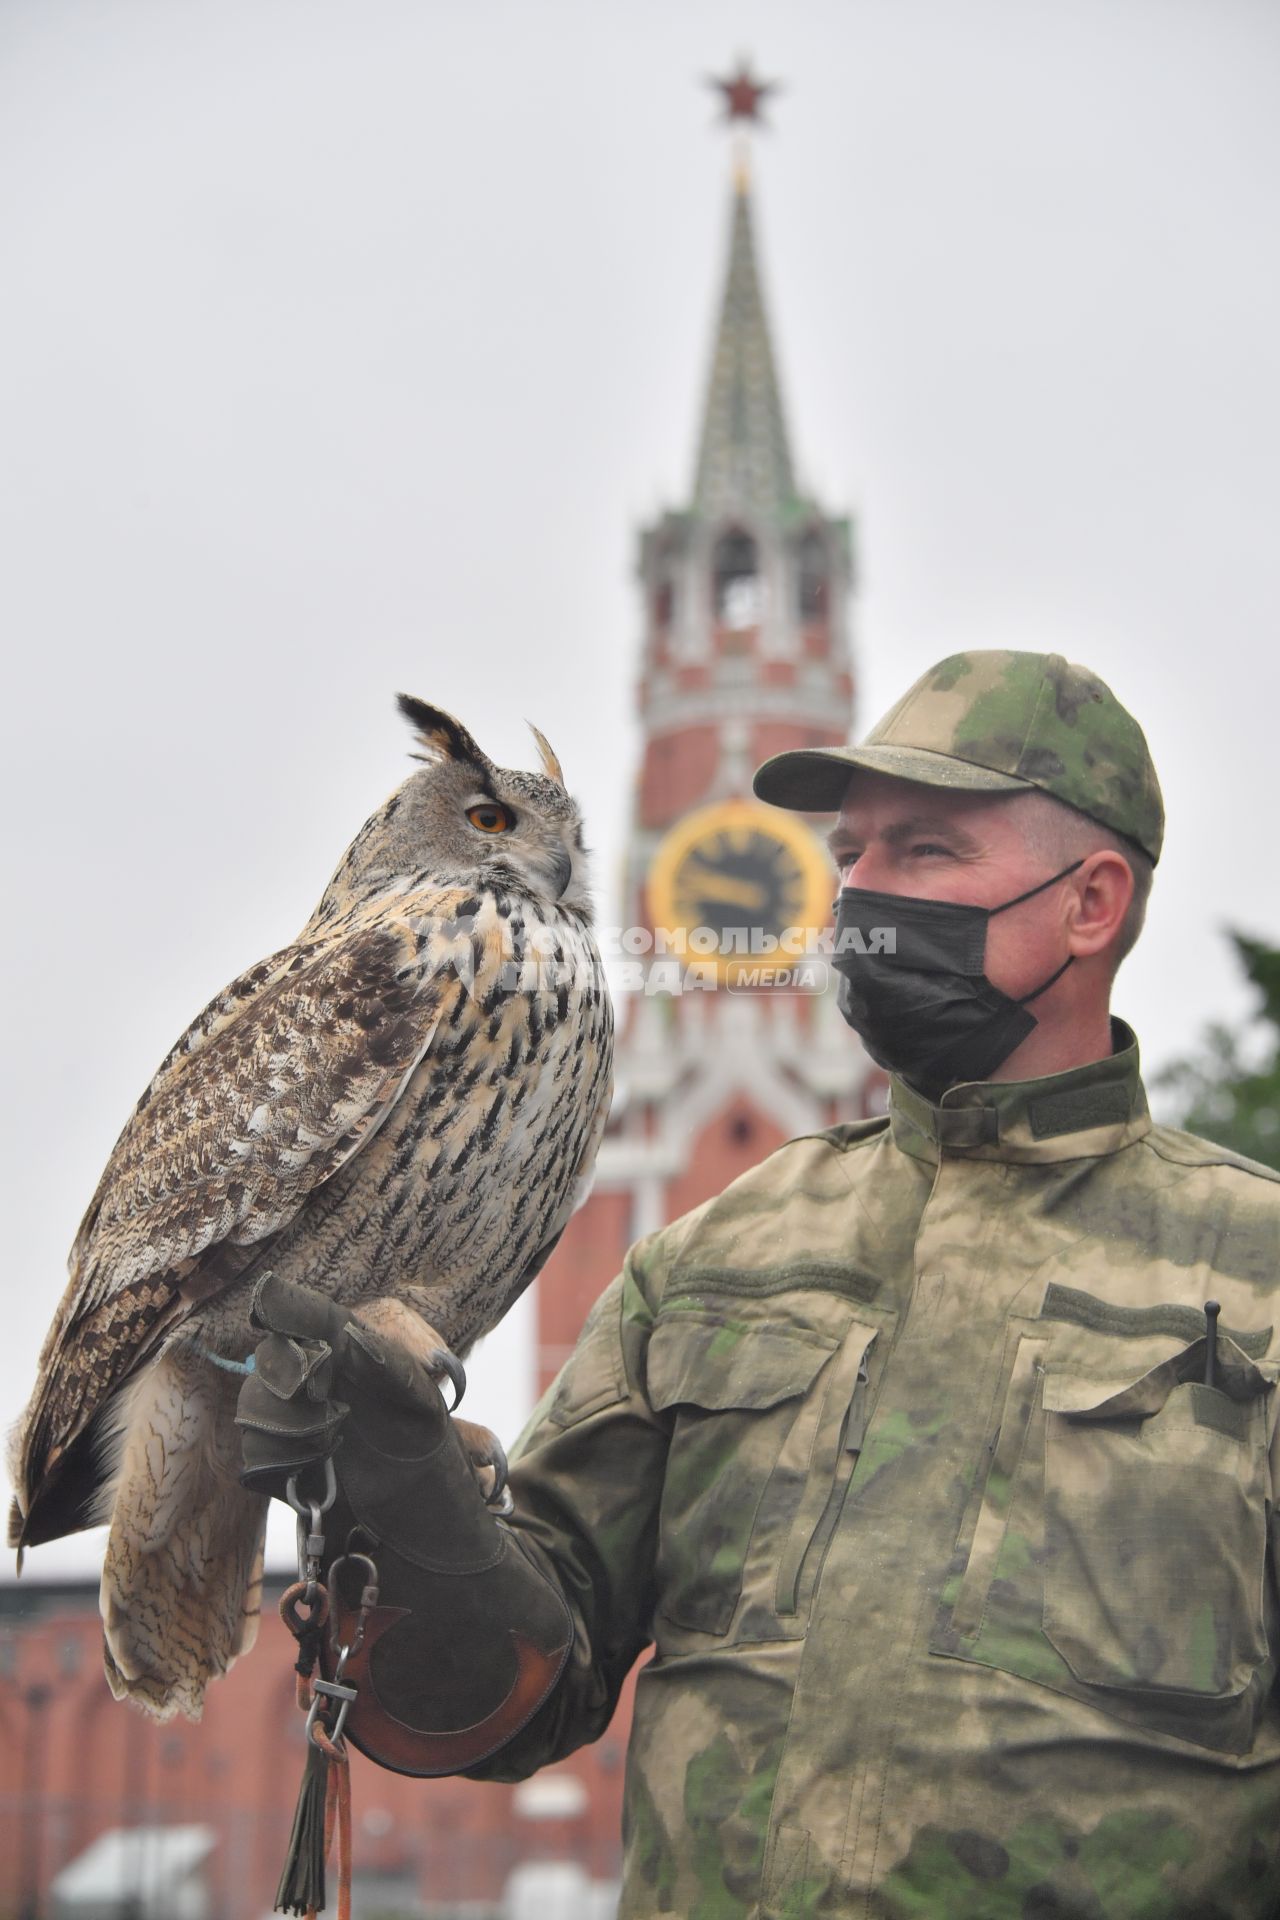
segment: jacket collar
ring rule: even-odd
[[[930,1163],[954,1156],[1024,1163],[1045,1163],[1112,1154],[1142,1138],[1152,1125],[1140,1074],[1136,1037],[1122,1021],[1112,1018],[1112,1055],[1060,1073],[1028,1081],[967,1083],[947,1090],[936,1104],[895,1076],[890,1085],[890,1115],[894,1141],[903,1151]]]

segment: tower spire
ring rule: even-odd
[[[731,518],[737,515],[772,517],[793,499],[795,487],[788,436],[756,258],[746,140],[740,133],[736,145],[728,264],[703,415],[694,490],[694,510],[709,518]],[[762,124],[761,103],[777,84],[756,82],[742,61],[735,76],[709,82],[724,95],[725,119],[736,129]]]

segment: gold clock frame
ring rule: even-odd
[[[684,918],[676,912],[676,878],[685,860],[699,845],[716,834],[743,832],[764,836],[787,850],[803,873],[804,911],[794,924],[820,929],[829,923],[834,892],[838,883],[832,859],[803,818],[753,801],[729,800],[707,804],[680,818],[660,842],[653,855],[647,878],[647,896],[652,927],[675,931],[685,926]],[[715,968],[720,979],[732,978],[755,966],[787,963],[795,958],[779,950],[776,955],[688,954],[686,958]]]

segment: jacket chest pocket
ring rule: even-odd
[[[1187,1376],[1202,1368],[1203,1343],[1121,1389],[1054,1372],[1045,1378],[1044,1632],[1077,1679],[1090,1686],[1222,1702],[1241,1694],[1268,1658],[1265,1595],[1270,1484],[1267,1451],[1268,1382],[1237,1348],[1225,1358],[1218,1387]]]
[[[1269,1434],[1272,1373],[1255,1365],[1229,1336],[1219,1335],[1217,1385],[1204,1385],[1205,1343],[1201,1338],[1161,1363],[1118,1376],[1113,1367],[1054,1360],[1052,1337],[1041,1321],[1015,1344],[1003,1402],[963,1566],[942,1606],[931,1643],[933,1651],[1003,1669],[1082,1700],[1123,1722],[1220,1752],[1246,1752],[1275,1668],[1269,1646],[1268,1521],[1271,1509]]]
[[[829,1333],[734,1319],[718,1312],[681,1311],[658,1323],[649,1345],[648,1378],[650,1404],[674,1416],[661,1508],[658,1555],[658,1612],[667,1622],[694,1632],[725,1637],[736,1623],[737,1638],[788,1637],[798,1633],[835,1503],[852,1472],[868,1388],[866,1361],[878,1329],[859,1322]]]

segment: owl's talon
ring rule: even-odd
[[[491,1436],[491,1457],[487,1464],[493,1475],[493,1484],[484,1495],[485,1505],[507,1514],[514,1508],[508,1485],[508,1463],[505,1450],[495,1436]]]
[[[453,1387],[453,1398],[448,1410],[452,1414],[459,1406],[466,1390],[467,1380],[464,1365],[452,1351],[442,1346],[437,1353],[432,1356],[431,1369],[432,1373],[440,1372],[447,1376]]]
[[[356,1319],[382,1339],[388,1340],[424,1367],[438,1386],[441,1376],[447,1376],[453,1387],[453,1399],[447,1410],[452,1414],[460,1404],[466,1388],[466,1373],[462,1361],[451,1351],[443,1337],[413,1304],[393,1296],[385,1296],[361,1303],[354,1311]]]
[[[510,1513],[513,1504],[507,1487],[508,1465],[506,1453],[498,1438],[490,1429],[460,1417],[456,1422],[456,1430],[486,1505],[500,1513]]]

